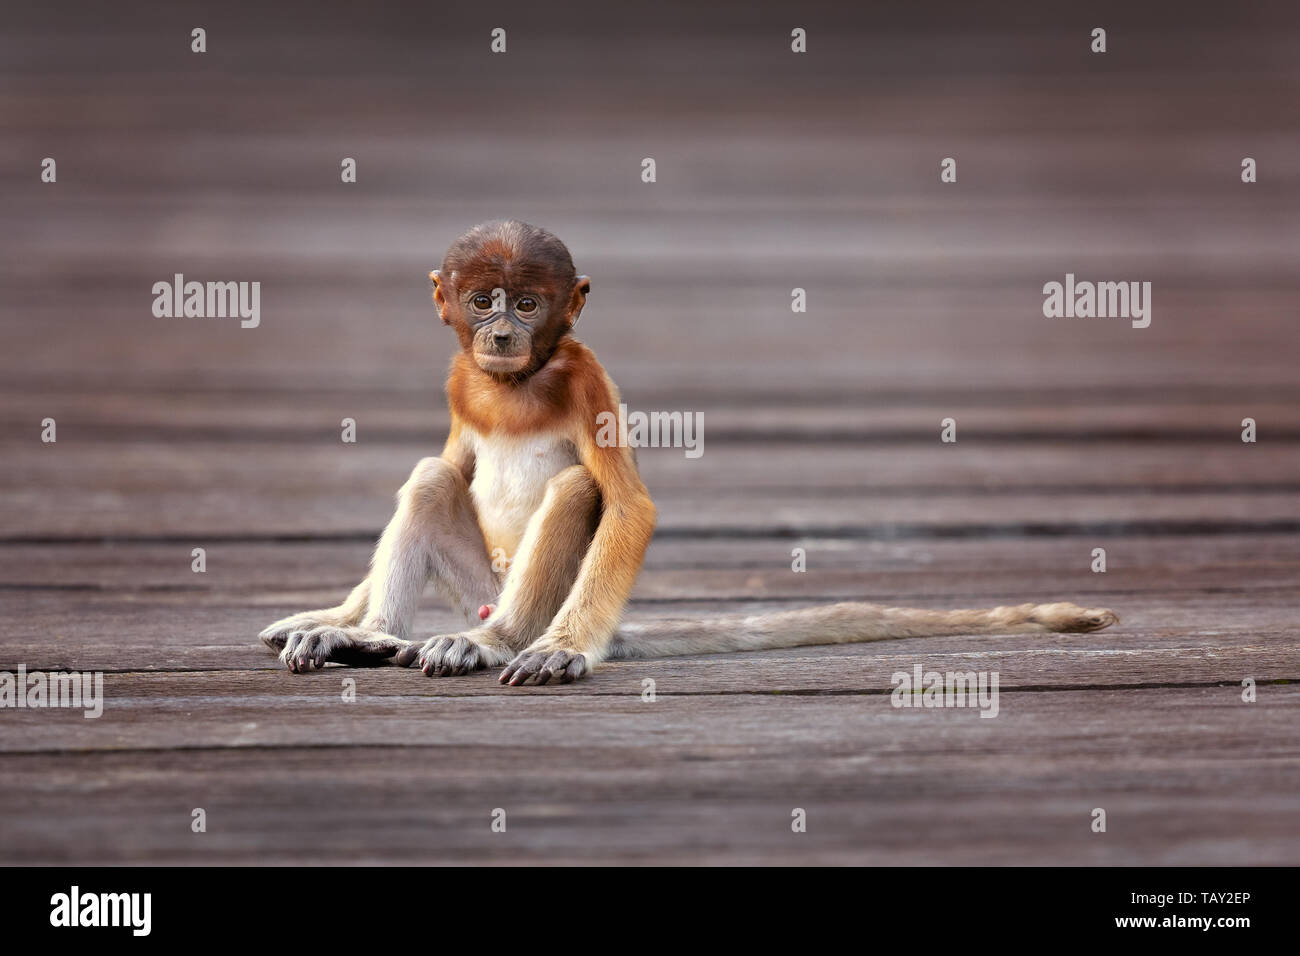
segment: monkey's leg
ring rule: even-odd
[[[356,588],[349,602],[363,594],[366,602],[363,613],[289,633],[280,658],[292,672],[305,671],[331,661],[358,666],[381,663],[409,645],[407,638],[422,591],[432,576],[439,590],[468,617],[482,604],[495,600],[500,585],[491,567],[466,482],[459,469],[441,458],[423,458],[398,493],[398,507],[378,542],[368,579]]]
[[[460,634],[432,637],[421,646],[412,644],[399,653],[397,662],[406,666],[417,661],[427,676],[463,675],[485,667],[502,665],[544,633],[571,591],[594,534],[600,515],[600,494],[587,468],[574,464],[549,480],[543,503],[531,517],[494,611],[481,626]]]

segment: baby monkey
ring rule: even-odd
[[[630,449],[597,442],[599,414],[618,412],[619,394],[593,353],[570,335],[590,292],[590,279],[577,273],[566,245],[544,229],[516,221],[480,224],[456,240],[431,278],[437,312],[461,342],[446,385],[451,427],[441,457],[421,459],[398,493],[396,512],[381,535],[367,576],[338,607],[297,614],[274,623],[259,635],[294,673],[334,663],[419,665],[428,676],[463,675],[483,668],[504,666],[498,680],[508,685],[574,681],[603,660],[858,642],[920,636],[1094,631],[1118,621],[1114,612],[1062,603],[939,612],[850,602],[767,614],[733,614],[619,624],[652,535],[657,514]],[[409,630],[428,580],[476,626],[462,632],[413,641]]]

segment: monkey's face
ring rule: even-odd
[[[529,376],[546,364],[580,312],[590,286],[587,276],[577,276],[570,285],[532,279],[517,284],[498,276],[466,278],[465,289],[436,270],[432,275],[435,286],[434,298],[443,321],[455,330],[462,346],[482,371],[498,377],[516,379]]]
[[[430,273],[434,284],[434,299],[443,322],[455,330],[463,348],[484,373],[517,381],[535,373],[547,363],[580,315],[591,285],[586,276],[576,275],[568,250],[556,237],[542,229],[515,221],[480,224],[453,242],[440,269]]]
[[[512,375],[527,371],[533,363],[538,332],[549,327],[550,303],[541,290],[513,290],[497,286],[490,289],[467,290],[459,295],[462,316],[470,336],[469,350],[478,366],[486,372],[497,375]]]

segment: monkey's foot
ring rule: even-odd
[[[277,652],[282,651],[291,635],[300,632],[312,631],[320,628],[339,625],[341,621],[332,615],[331,611],[311,611],[294,614],[273,623],[260,632],[259,637],[269,648]]]
[[[417,662],[426,676],[460,676],[488,667],[502,665],[509,660],[509,651],[494,632],[487,628],[479,628],[454,635],[434,636],[421,645],[411,643],[396,656],[398,666],[408,666]]]
[[[535,678],[537,684],[544,685],[554,677],[561,683],[569,683],[586,675],[590,670],[586,657],[582,654],[546,646],[539,641],[516,656],[508,665],[499,677],[499,682],[513,686],[524,685],[530,678]]]
[[[292,631],[285,640],[279,659],[294,673],[304,673],[314,668],[321,669],[328,661],[351,666],[375,666],[383,663],[411,643],[381,632],[357,627],[337,627],[328,625]]]

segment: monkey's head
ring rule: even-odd
[[[429,274],[434,284],[434,299],[443,322],[455,329],[464,350],[484,372],[501,379],[522,380],[544,366],[579,317],[591,284],[586,276],[577,275],[568,249],[556,236],[541,228],[514,220],[480,224],[457,239],[450,247],[440,269]]]

